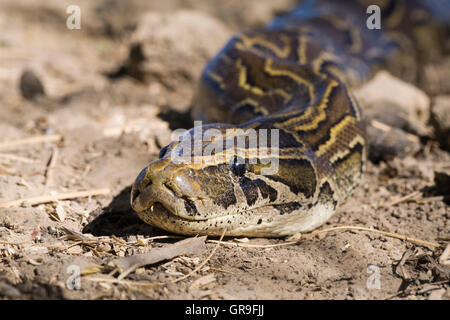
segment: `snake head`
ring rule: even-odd
[[[283,154],[279,155],[278,134],[265,132],[265,137],[255,130],[257,137],[252,136],[253,132],[229,125],[215,124],[192,129],[178,139],[162,149],[159,158],[151,163],[141,171],[133,185],[131,195],[131,205],[141,219],[150,224],[175,233],[220,235],[224,228],[228,229],[226,235],[269,236],[280,235],[293,233],[290,221],[294,214],[289,217],[287,213],[298,212],[305,213],[312,208],[317,182],[316,172],[311,159],[306,156],[298,145],[283,146]],[[288,219],[283,223],[275,223],[283,214]],[[289,141],[285,136],[282,141]]]

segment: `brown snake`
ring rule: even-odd
[[[350,89],[366,80],[377,70],[384,68],[395,74],[412,81],[418,81],[420,61],[434,56],[433,36],[439,29],[429,9],[435,9],[434,3],[417,1],[308,1],[264,28],[238,33],[226,45],[205,67],[193,105],[193,119],[216,123],[194,128],[161,150],[160,157],[142,170],[133,186],[131,198],[132,207],[145,222],[174,233],[218,235],[226,228],[226,235],[277,237],[312,230],[327,221],[345,199],[349,197],[362,180],[366,161],[366,146],[364,125],[360,109]],[[366,25],[368,5],[377,4],[381,11],[381,29],[369,29]],[[267,134],[256,137],[257,144],[251,142],[255,132]],[[277,164],[276,171],[269,170],[273,162]],[[186,146],[192,147],[187,153]]]

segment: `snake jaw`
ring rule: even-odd
[[[191,214],[188,209],[195,207],[192,203],[197,202],[203,203],[203,199],[200,196],[200,188],[198,184],[186,174],[172,166],[164,159],[160,159],[151,163],[141,171],[132,186],[130,201],[132,209],[145,221],[150,219],[154,216],[160,214],[172,215],[187,220],[205,220],[205,217],[196,216]]]
[[[132,186],[130,202],[132,207],[137,213],[141,213],[151,207],[155,203],[160,201],[157,199],[166,199],[173,200],[175,194],[168,189],[165,185],[165,180],[153,176],[152,171],[155,171],[155,165],[156,161],[143,169],[138,176]],[[159,188],[155,188],[156,185]]]

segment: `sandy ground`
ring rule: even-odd
[[[441,244],[439,248],[397,239],[370,232],[337,230],[310,237],[305,236],[293,245],[282,245],[291,239],[225,239],[237,245],[222,245],[198,272],[175,284],[171,281],[191,272],[205,260],[217,244],[208,242],[201,254],[179,257],[137,269],[120,281],[106,268],[99,272],[111,259],[149,252],[155,248],[163,248],[179,240],[151,238],[170,234],[142,223],[129,206],[130,186],[141,169],[158,155],[159,149],[170,140],[171,130],[180,127],[189,128],[192,123],[186,114],[200,69],[234,31],[267,23],[276,14],[290,8],[294,1],[219,1],[117,1],[74,1],[81,9],[81,30],[69,30],[66,26],[66,9],[73,1],[4,1],[0,5],[0,204],[9,201],[88,190],[94,194],[46,203],[21,202],[0,210],[0,241],[25,242],[21,244],[0,243],[0,298],[11,299],[49,298],[90,299],[409,299],[450,299],[450,268],[438,262],[443,249],[450,239],[449,216],[449,193],[441,192],[450,179],[444,174],[437,179],[435,172],[450,171],[450,154],[442,149],[431,135],[421,139],[420,150],[405,158],[369,164],[365,182],[357,192],[322,229],[344,225],[372,228]],[[31,70],[42,82],[46,94],[31,101],[21,97],[19,80],[24,70]],[[127,55],[134,46],[136,55],[145,55],[144,75],[137,72]],[[67,288],[75,269],[90,274],[82,277],[79,290]],[[13,146],[5,143],[36,136],[44,136],[50,140]],[[149,25],[140,33],[139,21]],[[450,93],[444,88],[438,94]],[[143,40],[145,45],[135,46]]]

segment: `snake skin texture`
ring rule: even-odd
[[[361,183],[365,170],[367,149],[363,117],[351,89],[369,79],[377,70],[384,69],[411,82],[420,82],[420,68],[423,62],[437,57],[440,53],[441,24],[435,16],[437,2],[427,1],[307,1],[263,28],[241,32],[235,35],[204,69],[193,105],[192,118],[209,123],[193,129],[161,150],[160,157],[142,170],[132,188],[131,203],[140,218],[149,224],[172,232],[189,235],[197,234],[220,235],[225,228],[227,236],[278,237],[312,230],[326,222]],[[369,29],[366,25],[368,5],[377,4],[381,10],[381,29]],[[264,142],[261,137],[256,146],[249,142],[248,130],[267,133]],[[277,162],[277,170],[269,173],[265,170],[273,160]],[[242,148],[227,143],[239,140],[244,142]],[[183,152],[185,145],[194,146],[192,152]],[[189,161],[176,161],[176,155],[184,159]],[[217,151],[213,146],[225,146]]]

